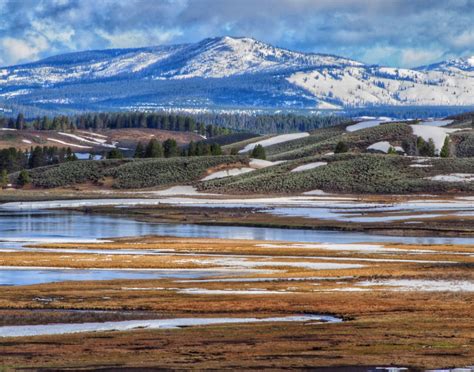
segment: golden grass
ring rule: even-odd
[[[309,368],[319,366],[387,365],[394,364],[428,368],[467,365],[474,360],[473,316],[474,292],[401,292],[382,287],[364,292],[347,292],[333,291],[356,286],[361,280],[401,278],[474,280],[473,258],[456,252],[474,253],[474,246],[451,246],[386,245],[406,250],[427,249],[441,252],[437,254],[409,254],[405,252],[382,254],[289,248],[293,243],[277,243],[279,248],[258,247],[261,241],[159,237],[151,237],[125,238],[102,244],[47,244],[47,248],[174,250],[163,255],[148,256],[132,255],[101,255],[90,253],[36,252],[3,252],[0,261],[0,265],[92,268],[174,268],[217,267],[211,263],[199,264],[200,259],[208,261],[218,254],[229,257],[245,255],[247,260],[261,260],[264,255],[266,261],[360,263],[366,266],[357,269],[325,270],[269,266],[274,272],[266,274],[250,274],[243,277],[262,278],[282,278],[277,281],[247,282],[206,282],[172,279],[159,279],[71,282],[0,288],[0,308],[8,309],[10,321],[25,324],[20,318],[25,309],[49,309],[40,316],[45,323],[68,317],[49,313],[53,309],[117,310],[117,319],[124,319],[120,312],[149,312],[150,317],[234,316],[245,317],[312,313],[335,314],[347,320],[340,324],[308,325],[298,323],[221,325],[172,330],[114,332],[0,340],[0,358],[4,366],[64,368],[111,367],[222,368]],[[213,290],[251,290],[286,291],[279,294],[236,295],[231,292],[222,295],[205,294],[197,295],[180,293],[189,287]],[[436,261],[431,263],[357,261],[363,258],[382,258]],[[93,319],[97,316],[86,312],[82,319]],[[323,256],[329,260],[312,259],[308,256]],[[339,261],[338,258],[348,258],[355,261]],[[193,256],[178,255],[192,252]],[[440,261],[452,261],[448,265]]]

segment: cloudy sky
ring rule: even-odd
[[[298,50],[342,55],[369,63],[397,66],[412,67],[454,57],[474,55],[474,0],[0,0],[0,65],[23,63],[59,53],[91,49],[134,47],[163,44],[195,42],[204,38],[224,35],[237,36],[249,36],[282,47]]]

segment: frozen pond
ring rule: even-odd
[[[129,280],[138,279],[165,279],[169,278],[186,279],[196,279],[213,276],[230,275],[238,275],[244,271],[211,270],[190,269],[160,270],[141,270],[99,269],[59,269],[49,268],[45,269],[39,268],[2,268],[0,271],[0,286],[14,286],[39,284],[68,281],[85,281],[125,279]]]
[[[39,211],[0,211],[0,249],[22,246],[23,242],[32,243],[44,241],[88,241],[101,238],[152,235],[163,235],[185,237],[268,240],[316,243],[360,243],[387,242],[413,244],[472,244],[472,238],[440,237],[404,237],[376,235],[359,232],[350,232],[315,230],[247,227],[229,226],[214,226],[183,224],[162,224],[141,222],[126,218],[118,217],[111,217],[73,212],[49,210]]]

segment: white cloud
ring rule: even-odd
[[[2,63],[7,64],[13,64],[19,62],[33,60],[39,58],[40,53],[48,49],[49,45],[46,39],[40,36],[30,36],[26,39],[7,37],[0,39],[0,44],[2,52],[1,59],[2,57]]]
[[[453,46],[460,48],[473,48],[474,42],[474,30],[467,30],[460,34],[453,37],[452,42]]]
[[[56,24],[50,21],[42,21],[36,20],[31,22],[34,32],[44,36],[50,42],[58,42],[67,45],[71,43],[72,39],[76,32],[70,27]]]
[[[413,67],[419,66],[425,64],[431,63],[431,62],[440,58],[443,53],[437,50],[410,49],[406,49],[401,51],[401,62],[404,66]]]
[[[387,64],[387,62],[391,60],[396,59],[399,52],[396,48],[388,46],[383,46],[377,45],[375,46],[364,51],[364,52],[359,59],[367,63],[372,64]]]
[[[159,28],[149,30],[134,30],[112,33],[107,32],[103,30],[97,30],[96,32],[100,37],[104,39],[109,43],[109,47],[116,48],[141,47],[144,46],[157,45],[170,42],[174,38],[182,35],[182,31],[175,29],[167,30],[165,31]]]

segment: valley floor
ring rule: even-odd
[[[472,363],[474,356],[472,308],[474,304],[474,245],[410,245],[381,243],[359,244],[336,244],[160,237],[125,238],[93,243],[44,243],[28,249],[13,249],[4,252],[0,261],[3,276],[8,275],[5,269],[22,269],[25,277],[34,268],[49,272],[55,269],[119,269],[148,270],[152,274],[164,269],[176,271],[169,278],[125,279],[98,282],[91,273],[87,281],[79,281],[3,287],[0,292],[0,332],[1,358],[4,368],[92,368],[155,367],[178,368],[310,368],[320,366],[344,366],[397,365],[424,368],[463,366]],[[199,325],[199,318],[258,318],[299,316],[323,313],[343,322],[323,322],[315,320],[257,322]],[[68,324],[133,320],[142,321],[127,331],[117,323],[111,323],[115,332],[101,331],[72,334],[67,331]],[[64,334],[9,337],[14,326],[53,324],[64,324]],[[151,319],[198,318],[197,325],[178,329],[146,329]],[[207,270],[209,275],[183,278],[178,274]]]
[[[333,367],[366,370],[371,366],[401,366],[417,370],[468,366],[474,363],[474,283],[473,206],[472,197],[401,196],[307,195],[244,198],[198,194],[180,195],[176,192],[163,191],[114,193],[82,192],[68,190],[30,193],[26,190],[2,192],[1,199],[12,203],[0,207],[0,358],[2,369],[118,369],[122,368],[233,369],[269,369]],[[178,232],[186,232],[189,237],[156,235],[156,229],[164,222],[175,224]],[[221,224],[221,234],[227,228],[229,238],[217,238],[212,235]],[[323,233],[324,229],[340,230],[330,239]],[[239,226],[267,226],[267,230],[246,228],[239,230]]]

